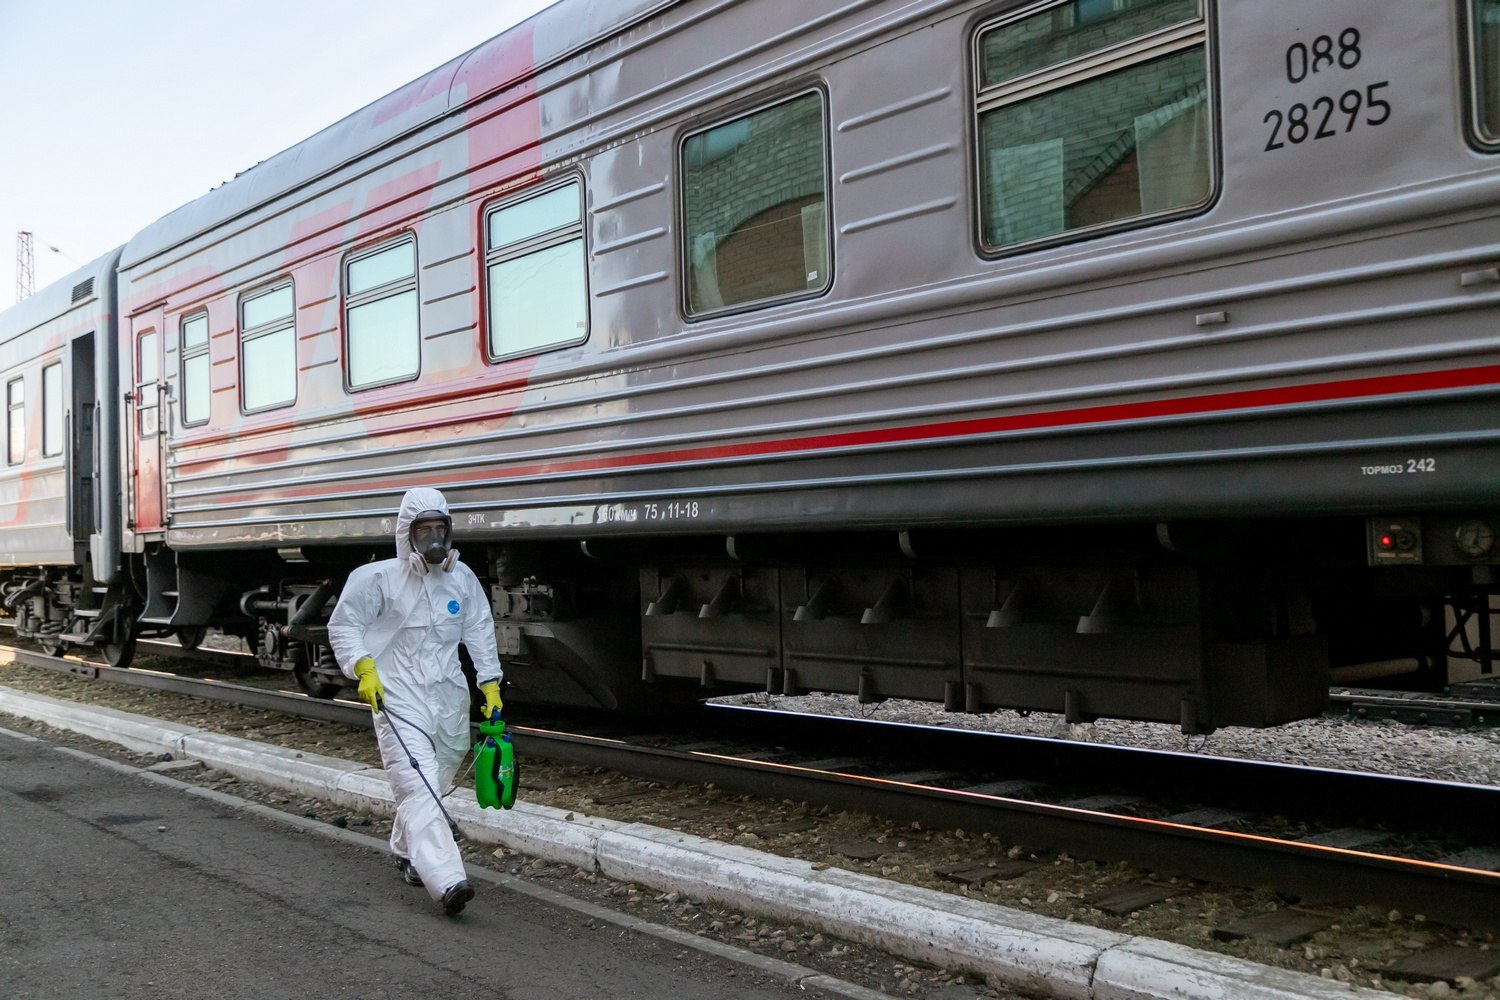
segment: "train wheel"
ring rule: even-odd
[[[323,676],[309,668],[306,664],[299,664],[293,668],[294,676],[298,683],[300,688],[311,697],[322,700],[330,700],[337,696],[343,687],[342,683],[329,681]]]
[[[122,640],[112,640],[104,642],[101,647],[101,651],[110,666],[122,668],[129,666],[133,658],[136,647],[136,637],[132,631]]]
[[[207,628],[203,626],[184,626],[177,629],[177,638],[180,645],[183,649],[192,650],[197,649],[207,634]]]
[[[63,640],[42,638],[44,639],[39,640],[39,645],[42,651],[47,655],[57,657],[62,655],[67,645]]]

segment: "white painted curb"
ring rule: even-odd
[[[466,837],[601,873],[605,876],[815,926],[827,932],[950,969],[984,975],[989,983],[1069,1000],[1390,1000],[1389,992],[1351,986],[1152,939],[1134,937],[833,868],[818,870],[811,864],[640,824],[628,824],[522,802],[505,812],[481,809],[466,790],[451,794],[444,802]],[[118,744],[135,751],[189,758],[244,779],[354,808],[390,814],[393,797],[383,771],[345,760],[266,745],[109,709],[24,693],[0,686],[0,711]]]
[[[1393,1000],[1402,994],[1353,986],[1157,940],[1135,937],[1126,944],[1103,954],[1095,971],[1092,1000],[1308,1000],[1350,1000]]]

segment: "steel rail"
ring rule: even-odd
[[[894,747],[908,766],[951,766],[956,759],[977,767],[988,763],[1006,772],[1055,782],[1060,774],[1084,777],[1093,786],[1141,789],[1158,796],[1167,788],[1178,798],[1204,805],[1243,806],[1246,801],[1275,804],[1276,810],[1350,822],[1376,822],[1430,832],[1439,827],[1443,831],[1494,835],[1500,828],[1500,787],[1225,757],[1206,752],[1180,752],[859,719],[812,716],[760,707],[716,705],[712,730],[746,739],[771,733],[790,742],[818,740],[843,746],[848,754],[866,755],[879,747],[889,756]]]
[[[371,728],[369,708],[357,702],[318,700],[299,692],[262,688],[135,667],[115,667],[74,657],[55,657],[42,653],[0,645],[0,663],[13,662],[67,674],[202,699],[220,701],[243,707],[285,712],[305,718]]]
[[[1500,703],[1489,698],[1438,696],[1423,692],[1397,692],[1368,689],[1335,688],[1329,694],[1330,709],[1341,709],[1348,715],[1360,718],[1391,718],[1405,723],[1423,726],[1476,727],[1500,725]]]

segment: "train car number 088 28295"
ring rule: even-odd
[[[1375,128],[1389,120],[1393,108],[1380,92],[1390,84],[1386,80],[1344,90],[1337,98],[1325,95],[1317,97],[1309,104],[1298,102],[1283,110],[1274,108],[1265,114],[1263,122],[1272,127],[1264,151],[1270,151],[1312,140],[1324,139],[1352,131],[1358,123]],[[1300,41],[1292,43],[1285,51],[1286,78],[1294,87],[1319,74],[1356,69],[1364,58],[1360,30],[1348,26],[1336,35],[1318,35],[1310,45]]]

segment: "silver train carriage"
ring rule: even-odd
[[[398,496],[414,484],[446,491],[465,558],[489,581],[514,695],[620,706],[747,687],[940,700],[953,710],[1018,709],[1171,721],[1189,731],[1284,722],[1322,710],[1331,672],[1406,672],[1431,684],[1460,660],[1490,670],[1500,490],[1500,2],[1069,0],[1065,2],[650,0],[605,5],[566,0],[154,223],[124,246],[118,269],[123,566],[112,642],[217,626],[240,632],[317,694],[338,690],[321,625],[350,566],[387,551]],[[90,632],[56,593],[69,637]]]
[[[120,580],[119,401],[115,381],[118,368],[115,283],[119,248],[0,314],[0,383],[4,384],[5,421],[0,470],[0,615],[10,618],[19,633],[58,653],[71,642],[109,644],[114,616],[110,585]]]

